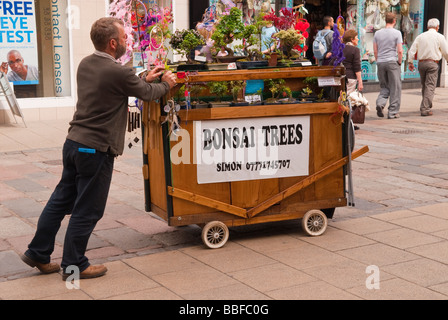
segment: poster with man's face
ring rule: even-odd
[[[39,83],[38,57],[36,27],[36,21],[34,1],[14,0],[5,1],[0,1],[0,53],[1,71],[7,75],[8,80],[16,85],[33,85]]]

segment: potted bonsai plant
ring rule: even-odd
[[[283,79],[268,79],[265,81],[268,88],[271,93],[271,98],[266,99],[266,103],[272,104],[283,103],[291,103],[296,101],[292,98],[292,92],[290,88],[284,84],[287,82]]]
[[[280,44],[282,47],[282,51],[285,55],[285,58],[288,59],[295,57],[293,50],[295,46],[299,46],[304,44],[306,40],[306,39],[302,34],[298,33],[295,29],[292,28],[287,30],[282,30],[275,34],[274,33],[274,37],[278,38],[280,40]],[[298,54],[295,56],[299,56]]]
[[[218,53],[216,59],[220,62],[235,62],[239,58],[234,56],[234,51],[228,46],[235,40],[241,39],[243,30],[245,29],[244,23],[242,21],[243,12],[236,7],[232,7],[229,12],[221,17],[215,25],[215,29],[211,37],[214,42],[214,46],[217,50]],[[220,56],[219,52],[222,52],[223,49],[227,54],[226,56]]]
[[[208,86],[209,90],[212,95],[216,96],[216,101],[209,104],[209,107],[224,107],[229,106],[230,102],[224,101],[223,102],[223,98],[229,91],[228,82],[224,81],[211,81],[213,82],[208,82],[207,86]]]
[[[234,106],[246,106],[250,104],[244,100],[241,96],[244,96],[244,91],[246,84],[247,83],[243,80],[237,80],[233,81],[230,81],[230,90],[232,94],[233,100],[233,102],[229,105]]]
[[[193,70],[197,70],[199,65],[194,60],[194,52],[195,48],[205,45],[205,40],[201,34],[197,31],[192,29],[187,30],[186,29],[182,30],[177,30],[172,36],[170,40],[170,44],[174,50],[186,58],[188,64],[197,64],[193,69],[189,68],[178,68],[178,70],[187,70],[185,69]],[[191,55],[193,51],[193,56]],[[202,67],[198,69],[203,69]]]
[[[204,108],[208,107],[208,103],[205,102],[199,99],[199,95],[201,94],[204,89],[203,85],[198,84],[194,84],[188,87],[188,92],[190,96],[191,104],[191,108],[193,109],[200,108]]]

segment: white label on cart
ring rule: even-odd
[[[287,177],[304,176],[309,175],[310,116],[289,116],[285,117],[240,119],[205,121],[194,121],[195,144],[196,148],[197,180],[199,184],[235,181],[240,181]]]

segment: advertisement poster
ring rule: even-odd
[[[16,85],[34,85],[39,83],[38,54],[36,28],[36,19],[34,1],[17,1],[0,1],[0,51],[1,71],[6,74],[9,81]]]
[[[289,177],[305,176],[309,175],[310,122],[310,116],[289,116],[285,117],[263,118],[253,119],[249,122],[245,119],[202,121],[194,121],[197,171],[197,180],[198,184],[234,181],[240,181]]]

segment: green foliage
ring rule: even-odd
[[[305,44],[306,38],[295,30],[295,29],[292,28],[287,30],[282,30],[272,36],[279,39],[281,44],[285,49],[288,57],[290,57],[292,53],[292,49],[296,46],[301,44]]]
[[[265,82],[272,96],[272,99],[286,98],[286,97],[290,98],[292,97],[292,93],[291,89],[287,86],[284,84],[286,83],[284,79],[266,79]]]
[[[229,48],[227,46],[235,40],[242,39],[242,35],[245,28],[244,24],[242,21],[243,12],[236,7],[232,7],[228,15],[224,15],[215,25],[215,30],[211,38],[214,40],[214,46],[218,52],[221,48],[225,48],[229,53],[229,55],[233,55],[233,51]]]
[[[177,30],[173,35],[170,40],[170,44],[174,50],[186,57],[189,62],[194,62],[190,58],[190,52],[198,46],[205,45],[205,40],[202,35],[201,35],[195,30],[189,29],[191,30],[187,30]]]
[[[221,101],[223,96],[229,91],[228,82],[214,81],[212,82],[207,83],[210,93],[217,96],[217,101]]]
[[[238,101],[238,96],[241,91],[245,89],[246,85],[246,81],[242,80],[237,80],[233,81],[230,81],[230,90],[232,94],[233,97],[233,101],[236,102]]]

